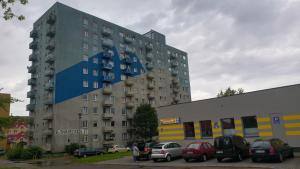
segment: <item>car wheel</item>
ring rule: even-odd
[[[202,160],[203,161],[207,161],[207,157],[204,153],[204,156],[203,154],[201,158]]]
[[[279,153],[278,160],[279,162],[283,162],[284,160],[284,158],[282,154],[283,153]]]
[[[188,162],[189,162],[189,159],[188,158],[184,158],[185,161]]]
[[[255,158],[251,158],[252,162],[257,162],[257,159]]]
[[[169,162],[172,160],[171,155],[167,155],[166,160]]]
[[[242,155],[240,154],[242,153],[238,153],[237,158],[238,161],[242,161],[243,159]]]
[[[222,162],[223,159],[219,157],[217,159],[218,162]]]
[[[153,159],[154,162],[158,162],[158,159]]]
[[[294,151],[292,150],[290,154],[290,158],[294,158]]]

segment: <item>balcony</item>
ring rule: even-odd
[[[112,92],[112,88],[110,87],[104,87],[103,90],[103,94],[106,95],[110,95]]]
[[[149,100],[150,99],[154,99],[155,97],[155,96],[153,92],[151,92],[147,94]]]
[[[49,69],[45,71],[45,76],[48,77],[53,77],[54,75],[54,70],[50,69]]]
[[[113,46],[114,45],[112,40],[110,39],[102,39],[102,44],[103,46],[108,48],[112,48]]]
[[[109,139],[107,138],[103,140],[103,143],[105,146],[114,144],[114,139],[112,138]]]
[[[55,36],[56,32],[54,28],[49,28],[46,33],[46,37],[47,35],[48,37],[53,38]]]
[[[124,71],[124,74],[130,76],[134,74],[132,70],[130,68],[126,68]]]
[[[103,57],[102,55],[103,59],[110,59],[108,60],[112,59],[112,54],[109,52],[105,51],[104,53],[103,51]]]
[[[33,54],[29,55],[29,61],[37,61],[37,55],[36,54]]]
[[[47,98],[46,97],[44,104],[49,106],[53,105],[53,98],[51,97]]]
[[[55,41],[51,40],[53,41],[49,41],[46,47],[47,50],[53,51],[55,48]]]
[[[129,44],[133,42],[133,38],[126,36],[124,36],[124,42],[128,44]]]
[[[154,79],[154,74],[152,72],[148,72],[150,73],[147,73],[147,78],[150,80]]]
[[[125,92],[125,96],[128,97],[133,97],[134,95],[134,91],[132,90],[127,89]]]
[[[26,105],[26,110],[29,111],[34,111],[35,107],[35,104],[29,103],[31,104]]]
[[[132,134],[133,132],[134,134],[135,130],[133,127],[129,127],[127,130],[127,132]]]
[[[134,115],[133,114],[132,112],[127,112],[126,115],[126,119],[128,120],[132,120]]]
[[[103,117],[102,115],[103,119],[112,119],[114,115],[113,113],[103,113]]]
[[[171,53],[170,56],[171,59],[177,59],[177,57],[175,53]]]
[[[177,88],[173,88],[173,92],[174,94],[178,94],[179,93],[179,89]]]
[[[45,90],[50,91],[52,91],[54,89],[54,85],[53,82],[48,82],[47,84],[46,82],[45,89]]]
[[[179,65],[178,62],[174,61],[175,62],[171,62],[171,67],[177,67]]]
[[[34,78],[32,78],[28,80],[28,85],[35,86],[36,86],[36,79]]]
[[[112,76],[106,75],[103,76],[103,81],[106,82],[110,82],[108,83],[112,82],[113,78],[112,80]]]
[[[153,57],[153,54],[152,53],[148,53],[146,56],[146,60],[148,61],[152,61]]]
[[[126,52],[124,53],[130,54],[131,53],[135,53],[135,49],[130,47],[126,46],[124,50]]]
[[[103,104],[103,106],[108,107],[112,106],[113,104],[112,100],[110,99],[104,99]]]
[[[35,68],[37,67],[33,65],[26,68],[28,68],[28,73],[35,73],[37,68]]]
[[[146,46],[146,51],[149,52],[153,50],[153,45],[149,43],[147,44],[146,44],[145,48]]]
[[[35,95],[36,91],[34,90],[27,92],[27,98],[35,98]]]
[[[176,85],[179,84],[179,79],[178,78],[174,78],[173,80],[172,78],[172,83]]]
[[[125,81],[125,85],[128,86],[132,86],[134,84],[133,80],[130,79],[126,79]]]
[[[132,64],[133,62],[133,60],[129,57],[125,57],[123,60],[124,63],[128,64]]]
[[[126,108],[131,109],[135,106],[134,105],[132,101],[128,101],[126,104]]]
[[[33,49],[31,50],[37,49],[37,42],[36,41],[32,41],[29,45],[29,49]]]
[[[54,62],[54,58],[53,54],[48,54],[46,57],[46,61],[45,59],[46,63],[53,63]]]
[[[52,136],[52,134],[53,134],[51,129],[47,129],[43,130],[43,135],[48,136]]]
[[[49,15],[46,22],[47,22],[47,24],[53,25],[56,21],[56,17],[53,13]]]
[[[152,70],[153,68],[153,64],[151,63],[146,63],[146,69],[148,70]]]
[[[150,82],[152,83],[148,83],[147,88],[148,86],[149,91],[150,90],[154,89],[154,83]]]
[[[102,30],[102,34],[105,36],[110,36],[112,33],[111,29],[107,28],[103,28]]]
[[[113,126],[104,126],[103,128],[103,132],[107,133],[110,132],[108,133],[113,132],[114,128]]]
[[[178,71],[174,70],[172,70],[171,73],[172,76],[177,76],[178,75]]]
[[[53,114],[51,113],[46,113],[45,115],[44,113],[43,120],[53,120]]]
[[[176,102],[179,102],[180,100],[181,99],[177,96],[172,99]]]
[[[113,69],[113,65],[108,63],[104,63],[103,65],[102,63],[102,68],[105,70],[112,70]]]
[[[38,36],[38,32],[36,30],[32,30],[30,33],[30,37],[33,38],[37,38]]]

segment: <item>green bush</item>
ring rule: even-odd
[[[32,156],[32,158],[37,159],[42,158],[43,153],[43,149],[37,146],[32,146],[27,149],[30,153]]]
[[[19,146],[17,146],[11,149],[7,152],[7,158],[10,160],[23,160],[34,159],[41,158],[43,152],[41,148],[36,146],[33,146],[25,149]]]
[[[79,148],[79,144],[75,143],[71,143],[70,145],[66,145],[65,148],[65,152],[71,155],[73,154],[75,150]],[[85,145],[81,145],[80,148],[86,148],[86,146]]]

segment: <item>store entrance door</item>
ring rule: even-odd
[[[273,136],[273,138],[278,138],[284,141],[286,141],[285,139],[284,130],[285,132],[283,124],[282,113],[273,113],[269,115],[271,116],[271,121]]]

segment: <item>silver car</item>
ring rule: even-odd
[[[181,157],[182,153],[182,146],[175,142],[161,142],[152,147],[152,152],[151,157],[153,160],[155,162],[161,159],[168,160],[166,161],[170,161],[174,158],[176,158]]]

